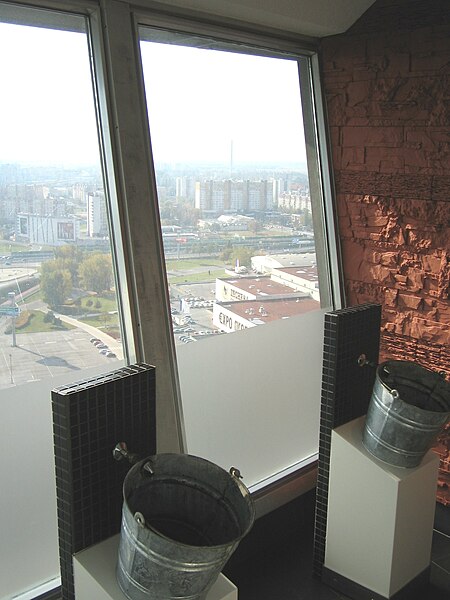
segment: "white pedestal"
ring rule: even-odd
[[[100,543],[74,555],[73,559],[76,600],[127,600],[116,582],[116,567],[120,535],[116,535]],[[207,600],[238,600],[237,587],[224,576],[221,573],[207,596]]]
[[[380,461],[365,450],[362,444],[362,435],[365,417],[361,417],[332,431],[326,547],[324,567],[384,598],[390,598],[429,567],[430,563],[433,525],[436,497],[437,474],[439,459],[432,450],[426,454],[420,466],[410,469],[395,467]]]

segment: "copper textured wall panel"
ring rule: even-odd
[[[330,132],[347,300],[348,306],[373,302],[382,304],[381,345],[381,361],[390,358],[411,360],[434,370],[443,370],[450,376],[450,105],[450,24],[448,0],[378,0],[346,34],[323,39],[321,61]],[[444,506],[450,506],[450,433],[441,436],[436,449],[441,457],[438,494],[438,500]]]

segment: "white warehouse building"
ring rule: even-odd
[[[19,213],[17,216],[15,236],[17,241],[21,241],[32,244],[56,246],[59,246],[75,242],[79,237],[79,221],[71,217],[60,217],[46,216],[34,214]]]

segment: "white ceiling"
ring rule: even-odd
[[[320,37],[337,34],[346,31],[376,0],[159,0],[158,4],[166,4],[206,13],[240,20],[255,24],[284,30],[309,36]],[[135,0],[136,4],[146,4],[147,0]]]

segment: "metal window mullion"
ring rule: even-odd
[[[174,345],[169,318],[170,312],[158,207],[156,197],[156,184],[149,141],[149,132],[142,78],[138,66],[139,57],[135,26],[127,4],[116,0],[102,0],[100,19],[96,27],[98,34],[97,49],[103,56],[103,83],[98,93],[105,95],[100,105],[105,128],[111,141],[109,161],[110,177],[118,198],[111,213],[113,230],[121,231],[123,259],[119,268],[123,269],[126,282],[131,324],[133,329],[136,359],[156,366],[157,396],[156,400],[158,452],[178,452],[184,448],[182,423]]]
[[[316,121],[316,133],[318,153],[324,200],[324,219],[326,230],[326,245],[333,297],[334,301],[333,305],[336,310],[342,308],[346,305],[343,277],[342,259],[338,229],[336,198],[330,153],[330,143],[326,121],[325,106],[322,90],[318,54],[316,53],[310,57],[310,78],[312,89],[312,96],[314,103],[314,113]]]
[[[325,129],[317,57],[313,55],[307,59],[300,59],[299,67],[300,86],[302,101],[308,172],[314,231],[321,303],[323,307],[341,308],[343,301],[340,256],[337,236],[332,184],[328,154],[328,141]]]
[[[121,324],[122,342],[124,356],[127,362],[134,362],[136,358],[136,342],[133,333],[133,308],[128,291],[127,279],[131,276],[127,272],[126,265],[129,260],[127,249],[120,224],[117,182],[114,176],[116,169],[115,158],[111,141],[112,135],[108,117],[111,113],[108,89],[108,80],[105,76],[105,59],[102,41],[102,32],[100,11],[98,10],[92,13],[88,21],[90,54],[93,84],[97,117],[97,123],[105,197],[107,207],[108,227],[114,270],[117,300],[119,305],[119,316]]]

